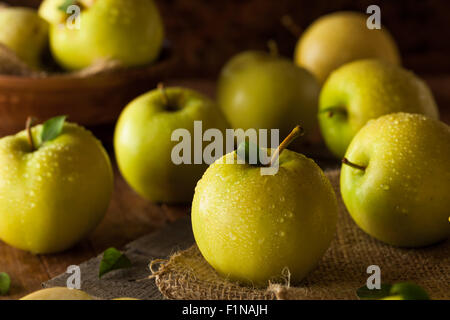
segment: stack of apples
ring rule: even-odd
[[[9,27],[0,29],[0,43],[10,49],[30,68],[36,70],[46,69],[45,60],[46,51],[50,50],[52,56],[59,66],[68,71],[79,70],[106,61],[114,61],[122,67],[129,67],[145,65],[154,61],[158,56],[162,46],[164,34],[161,18],[153,0],[130,0],[126,1],[118,0],[43,0],[38,12],[31,8],[17,7],[10,7],[0,8],[0,25]]]
[[[327,146],[336,157],[343,159],[341,178],[342,197],[355,222],[370,235],[391,245],[413,247],[432,244],[449,237],[450,177],[450,128],[438,120],[438,110],[428,86],[414,74],[402,68],[396,45],[384,27],[380,30],[367,30],[365,16],[357,13],[339,12],[320,18],[305,31],[298,43],[294,62],[280,56],[275,52],[249,51],[234,56],[222,70],[217,89],[217,103],[197,92],[183,88],[159,88],[137,98],[125,108],[116,125],[114,140],[115,154],[120,171],[131,187],[144,197],[154,202],[177,203],[192,202],[192,226],[196,242],[205,259],[224,277],[246,283],[265,285],[288,268],[292,282],[297,283],[313,269],[330,245],[337,227],[338,203],[333,187],[319,166],[312,160],[299,153],[286,149],[301,124],[307,136],[319,129]],[[0,239],[18,247],[39,253],[62,250],[73,244],[95,226],[107,206],[112,186],[112,173],[107,155],[90,133],[74,124],[62,124],[51,139],[45,138],[56,124],[49,123],[0,140]],[[141,15],[131,10],[131,1],[100,0],[79,2],[87,12],[83,34],[62,30],[57,23],[61,12],[47,9],[56,1],[45,1],[41,9],[48,21],[54,21],[50,28],[52,50],[60,63],[70,69],[83,67],[98,58],[104,58],[106,49],[98,47],[101,38],[117,32],[126,35],[132,43],[114,42],[108,50],[118,49],[117,56],[127,61],[124,51],[143,52],[150,57],[146,44],[139,43],[134,32],[126,29],[128,14]],[[202,121],[203,129],[214,128],[223,133],[227,127],[246,129],[278,129],[286,139],[277,149],[266,149],[280,166],[274,175],[261,175],[261,163],[238,162],[239,151],[217,156],[214,164],[176,164],[172,162],[173,130],[182,129],[195,136],[194,121]],[[123,7],[118,19],[112,9],[107,10],[108,3]],[[115,29],[101,28],[94,24],[113,20]],[[82,41],[89,41],[90,50],[76,51]],[[154,12],[152,1],[138,1],[148,3],[147,11]],[[293,143],[292,150],[301,150],[301,143]]]

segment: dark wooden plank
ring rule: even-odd
[[[41,283],[49,279],[49,275],[46,270],[45,266],[39,257],[21,250],[16,249],[0,242],[0,272],[7,272],[11,278],[11,289],[9,295],[7,296],[0,297],[0,299],[17,299],[29,292],[37,290],[41,288]]]
[[[133,264],[132,268],[123,270],[117,270],[107,274],[101,279],[98,278],[98,270],[101,259],[100,255],[80,265],[81,275],[81,289],[98,298],[105,299],[110,299],[120,297],[132,297],[142,299],[163,299],[153,279],[147,279],[150,274],[148,265],[151,260],[159,258],[165,258],[176,251],[186,249],[194,243],[194,239],[191,230],[189,217],[185,216],[174,223],[172,223],[161,229],[126,245],[124,249],[125,254],[129,257]],[[43,287],[65,286],[69,274],[62,274],[61,275],[45,283]]]

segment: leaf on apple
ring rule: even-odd
[[[67,117],[67,116],[63,115],[65,116],[59,116],[52,118],[48,120],[44,123],[43,128],[41,135],[41,143],[46,143],[44,142],[50,141],[54,139],[60,135],[62,130],[64,126],[64,123]]]
[[[66,13],[68,8],[72,5],[77,4],[75,3],[79,0],[65,0],[65,2],[61,4],[58,8],[59,10],[64,12],[65,13]]]
[[[132,266],[131,261],[121,252],[114,248],[110,248],[104,251],[102,260],[100,264],[99,273],[99,279],[105,274],[114,270],[128,268]]]
[[[8,274],[4,272],[0,272],[0,296],[8,294],[10,288],[11,280]]]
[[[254,165],[261,165],[260,154],[261,150],[260,149],[257,145],[246,140],[240,143],[236,151],[238,157],[245,161],[245,163],[251,164]],[[255,160],[255,156],[251,157],[249,156],[253,154],[257,153],[256,154],[256,158]]]

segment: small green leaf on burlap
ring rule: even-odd
[[[370,289],[366,286],[360,287],[362,288],[357,289],[357,296],[361,299],[380,299],[385,297],[389,295],[392,285],[388,284],[381,284],[380,289]]]
[[[121,252],[114,248],[110,248],[105,250],[102,261],[101,260],[99,271],[99,279],[105,274],[114,270],[128,268],[132,266],[131,261]]]

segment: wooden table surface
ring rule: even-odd
[[[128,186],[116,168],[115,173],[115,184],[113,196],[106,217],[90,237],[69,250],[60,254],[42,255],[35,255],[16,249],[5,244],[0,241],[0,272],[7,272],[10,276],[12,281],[10,294],[0,299],[16,299],[41,288],[41,283],[65,272],[69,265],[77,265],[99,254],[109,247],[115,247],[120,248],[132,240],[149,233],[189,213],[189,205],[181,206],[155,205],[141,198]],[[441,108],[441,117],[446,123],[450,123],[450,76],[434,76],[425,79],[431,86]],[[214,83],[210,81],[196,80],[182,80],[169,83],[167,85],[181,85],[202,91],[209,95],[213,95],[214,89]]]

